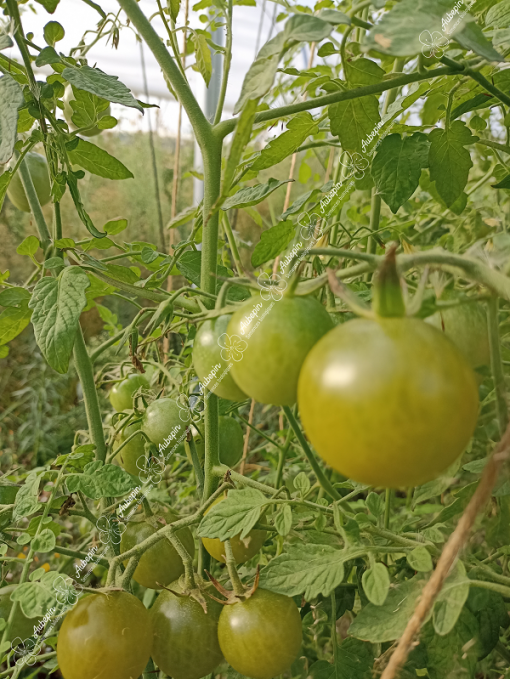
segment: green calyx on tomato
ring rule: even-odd
[[[142,419],[142,429],[152,442],[157,446],[160,453],[170,454],[184,439],[187,429],[191,422],[189,409],[175,399],[167,398],[161,398],[152,402],[147,408]]]
[[[396,265],[396,244],[389,248],[385,257],[381,265],[378,269],[375,275],[373,294],[373,309],[378,317],[403,317],[406,313],[405,305],[401,287],[401,284]]]
[[[219,458],[221,463],[231,468],[235,467],[242,458],[244,443],[243,431],[239,423],[233,417],[219,416]],[[200,459],[203,460],[205,456],[205,441],[199,436],[195,438],[196,449]]]
[[[265,299],[258,295],[245,302],[234,314],[228,326],[227,333],[231,344],[237,343],[237,355],[233,357],[232,374],[239,387],[252,398],[262,403],[277,405],[292,405],[296,402],[299,372],[306,356],[317,341],[334,326],[332,321],[325,309],[316,299],[308,297],[286,296]]]
[[[57,647],[57,660],[64,679],[89,679],[102,676],[112,679],[131,679],[141,675],[150,657],[153,643],[153,632],[149,613],[140,601],[133,595],[124,591],[112,591],[107,594],[101,593],[88,595],[82,598],[66,616],[59,633]]]
[[[51,196],[50,178],[47,160],[43,155],[35,152],[28,152],[23,161],[28,168],[40,204],[43,206],[50,202]],[[7,191],[7,195],[15,207],[24,212],[30,212],[31,209],[22,183],[20,173],[18,171],[11,179]]]
[[[168,539],[164,538],[144,552],[139,561],[132,579],[145,587],[153,589],[161,589],[180,577],[184,572],[184,565],[176,550]],[[120,550],[121,554],[131,549],[158,531],[164,524],[158,525],[154,516],[149,519],[136,515],[127,525],[120,542]],[[188,527],[178,530],[177,535],[192,558],[195,549],[193,537]],[[176,520],[171,518],[168,511],[164,518],[168,521]]]
[[[149,389],[150,385],[148,380],[143,374],[135,373],[131,373],[124,379],[114,385],[110,392],[109,398],[114,409],[118,412],[133,409],[133,394],[140,388]]]
[[[225,658],[232,668],[242,675],[255,679],[272,679],[288,670],[298,655],[302,642],[302,625],[299,611],[293,599],[284,595],[258,588],[249,598],[223,607],[218,624],[218,637],[221,650]]]
[[[372,485],[398,488],[419,485],[435,478],[461,455],[473,434],[478,414],[478,391],[473,371],[453,343],[439,331],[421,320],[412,318],[354,319],[338,326],[319,341],[306,358],[299,378],[298,401],[301,418],[306,434],[320,456],[337,471],[354,480]]]
[[[235,560],[237,564],[245,563],[259,552],[266,539],[266,531],[262,530],[252,529],[244,539],[238,535],[231,538],[230,542]],[[205,548],[210,555],[219,562],[226,563],[226,559],[224,543],[216,538],[209,538],[203,537],[201,539]],[[214,501],[205,513],[206,514],[216,505],[225,499],[223,496]]]
[[[234,401],[241,401],[247,398],[246,394],[241,390],[234,380],[231,370],[231,364],[239,359],[240,355],[236,341],[227,335],[227,328],[232,316],[226,314],[213,319],[209,319],[203,322],[198,331],[194,340],[192,358],[195,371],[203,386],[219,397]]]
[[[206,613],[198,602],[191,597],[182,595],[179,583],[175,582],[159,595],[150,611],[151,620],[154,631],[154,641],[152,655],[158,667],[167,675],[175,679],[199,679],[211,673],[224,658],[218,640],[218,621],[223,607],[220,603],[208,598]]]

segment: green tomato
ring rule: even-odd
[[[234,468],[242,458],[244,443],[243,431],[240,425],[233,417],[219,416],[219,456],[220,462],[230,468]],[[205,441],[200,437],[195,438],[195,444],[199,458],[203,460],[205,456]]]
[[[306,434],[321,457],[338,472],[361,483],[396,488],[420,485],[437,477],[464,451],[474,431],[478,413],[478,391],[474,374],[464,357],[450,340],[429,324],[414,318],[384,318],[376,321],[356,319],[338,326],[319,341],[305,360],[299,380],[298,399],[301,418]]]
[[[39,618],[27,618],[23,613],[19,606],[7,639],[8,643],[19,639],[18,644],[34,636],[34,628],[37,628],[41,619]],[[10,598],[12,592],[16,589],[16,585],[10,585],[0,589],[0,619],[8,620],[13,604]]]
[[[307,354],[318,340],[333,327],[332,320],[322,305],[313,298],[289,296],[284,296],[280,301],[266,300],[259,296],[255,296],[244,304],[233,316],[228,326],[228,334],[232,341],[237,338],[240,355],[234,362],[232,368],[233,377],[239,386],[252,398],[262,403],[277,405],[292,405],[297,400],[297,386],[300,369]]]
[[[153,589],[159,589],[179,578],[185,572],[182,560],[168,539],[164,538],[144,552],[133,575],[133,580],[145,587]],[[120,546],[121,554],[134,547],[155,533],[162,525],[155,528],[143,517],[138,516],[131,519],[122,535]],[[194,540],[189,528],[185,527],[176,533],[192,558],[194,554]]]
[[[245,538],[241,538],[239,534],[230,539],[233,554],[237,564],[245,563],[259,552],[266,539],[267,533],[263,530],[252,529]],[[222,563],[226,563],[226,559],[224,543],[216,538],[204,538],[201,539],[205,549],[213,558]],[[225,499],[224,497],[217,498],[205,513],[206,514],[216,505]]]
[[[244,601],[223,607],[218,624],[218,637],[220,646],[225,658],[232,668],[242,675],[255,679],[271,679],[287,671],[298,655],[302,642],[302,626],[299,611],[293,599],[289,597],[259,588],[252,596]]]
[[[132,594],[122,591],[114,591],[107,594],[93,594],[83,597],[66,616],[59,633],[57,647],[57,655],[58,663],[64,679],[90,679],[103,676],[108,679],[135,679],[141,675],[151,655],[153,635],[149,613],[140,601]]]
[[[189,410],[175,400],[170,398],[162,398],[152,402],[148,407],[142,419],[142,429],[153,443],[158,446],[160,453],[170,454],[176,445],[183,441],[186,434],[187,428],[191,421]]]
[[[140,472],[146,468],[146,462],[145,441],[144,436],[140,435],[135,437],[124,446],[115,458],[123,469],[134,476],[139,476]],[[141,422],[131,424],[124,428],[120,437],[113,445],[114,452],[128,437],[141,429]]]
[[[145,389],[149,389],[149,383],[147,379],[143,374],[135,373],[131,373],[124,379],[114,385],[110,392],[110,401],[114,409],[118,412],[125,410],[129,410],[133,408],[133,395],[141,386]]]
[[[74,112],[70,102],[75,100],[71,85],[66,88],[64,99],[64,117],[69,126],[70,130],[74,131],[79,128],[72,122],[72,117]],[[96,126],[95,126],[86,131],[80,132],[80,135],[86,137],[92,137],[98,135],[103,131]],[[111,115],[111,107],[109,104],[108,107],[97,114],[99,119]]]
[[[238,355],[235,348],[228,339],[226,334],[231,315],[226,314],[214,319],[206,320],[200,327],[194,340],[192,357],[195,371],[204,386],[218,396],[222,398],[234,401],[241,401],[247,398],[246,394],[238,387],[231,373],[231,363],[237,359]]]
[[[488,336],[487,317],[483,304],[471,302],[444,309],[425,319],[440,330],[455,343],[473,369],[490,364],[490,349]]]
[[[188,596],[177,596],[166,589],[158,597],[150,612],[154,633],[154,641],[152,656],[159,668],[167,675],[175,679],[199,679],[211,673],[223,659],[218,640],[218,621],[223,606],[207,597],[207,614],[199,603]],[[181,589],[179,583],[175,582],[168,588],[179,593]]]
[[[38,153],[32,152],[28,152],[25,157],[24,161],[27,165],[41,206],[47,205],[51,198],[51,190],[48,164],[46,158]],[[31,212],[30,207],[21,179],[20,173],[16,172],[9,184],[7,191],[7,195],[15,207],[24,212]]]

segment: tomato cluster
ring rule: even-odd
[[[259,589],[234,603],[225,605],[208,598],[206,611],[196,600],[183,593],[179,582],[175,582],[158,596],[149,612],[134,595],[124,591],[112,591],[84,596],[66,616],[58,638],[57,657],[64,679],[89,679],[102,676],[112,679],[132,679],[140,676],[151,656],[162,671],[175,679],[199,679],[213,671],[225,657],[235,671],[255,679],[271,679],[289,669],[299,652],[302,640],[300,613],[293,599],[267,590]]]

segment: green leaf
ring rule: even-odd
[[[196,64],[207,86],[209,85],[210,80],[212,73],[212,63],[211,52],[205,36],[201,33],[194,32],[192,37],[195,49]]]
[[[382,516],[384,512],[384,501],[382,496],[377,493],[372,492],[367,496],[366,503],[367,507],[372,515],[376,517]]]
[[[22,302],[30,299],[31,295],[29,291],[24,288],[20,287],[14,287],[12,288],[8,288],[0,292],[0,306],[9,307],[18,307]]]
[[[33,538],[36,534],[37,530],[42,519],[42,516],[38,516],[33,518],[32,518],[27,529],[27,533]],[[50,517],[46,517],[44,521],[44,525],[53,532],[54,535],[57,536],[62,532],[62,527],[58,524],[56,522],[52,521]]]
[[[408,554],[406,556],[409,566],[414,570],[420,572],[430,572],[433,567],[432,558],[426,547],[419,546],[414,549]]]
[[[7,49],[13,47],[13,42],[11,38],[7,33],[3,33],[0,28],[0,50]]]
[[[309,673],[312,679],[371,679],[374,660],[374,654],[371,645],[354,638],[348,637],[341,643],[336,652],[336,657],[332,663],[322,660],[313,663],[310,668]]]
[[[109,235],[116,235],[126,229],[128,225],[128,220],[123,218],[119,218],[114,220],[110,220],[105,224],[103,228],[105,232]]]
[[[372,163],[371,173],[374,179],[377,190],[394,214],[410,198],[418,187],[422,168],[427,167],[430,144],[425,134],[416,133],[410,137],[401,138],[398,134],[387,135],[380,145]]]
[[[80,315],[86,304],[85,290],[89,287],[89,280],[86,274],[77,267],[66,267],[58,278],[44,277],[36,284],[29,306],[33,311],[32,321],[37,343],[49,365],[61,374],[66,374],[74,342]]]
[[[377,65],[374,61],[361,57],[347,62],[345,67],[346,79],[350,87],[363,87],[381,82],[385,74],[385,71]]]
[[[277,530],[279,535],[286,536],[290,532],[292,525],[292,511],[290,505],[284,504],[275,516],[274,520],[275,526]]]
[[[84,65],[79,68],[75,67],[66,67],[61,75],[69,82],[77,88],[95,95],[113,103],[117,103],[125,106],[135,108],[143,113],[143,108],[133,96],[128,88],[118,80],[117,76],[111,76],[98,69]]]
[[[448,576],[435,603],[433,611],[433,625],[437,634],[443,636],[449,633],[455,625],[463,608],[469,594],[469,579],[467,578],[464,564],[459,560],[452,571]]]
[[[108,101],[89,92],[77,88],[73,86],[72,88],[73,98],[68,102],[72,110],[72,121],[77,128],[91,127],[98,124],[100,114],[106,111],[109,105]]]
[[[350,17],[343,13],[335,9],[326,8],[321,10],[318,15],[321,19],[331,24],[336,25],[351,25],[351,21]]]
[[[175,22],[177,21],[178,13],[179,15],[180,5],[180,0],[167,0],[167,5],[170,12],[171,19]]]
[[[117,466],[112,464],[107,464],[100,466],[93,462],[87,465],[83,473],[79,474],[69,475],[67,482],[67,487],[70,492],[83,492],[85,496],[95,500],[105,497],[118,497],[127,493],[137,487],[138,480]]]
[[[454,676],[474,677],[477,659],[480,652],[477,638],[479,631],[476,618],[469,610],[463,609],[457,623],[453,629],[448,635],[442,636],[435,634],[432,623],[425,625],[422,630],[421,637],[421,644],[425,647],[427,655],[427,667],[429,679],[443,679]]]
[[[197,534],[201,537],[219,538],[222,542],[239,534],[241,539],[245,538],[260,518],[262,508],[271,502],[259,491],[251,488],[247,488],[240,490],[230,490],[226,499],[214,506],[202,520],[199,526]]]
[[[377,606],[383,605],[388,595],[390,584],[390,579],[388,569],[381,563],[374,563],[371,567],[363,573],[362,580],[363,589],[369,601],[373,604]]]
[[[9,75],[3,75],[0,79],[0,165],[4,164],[12,157],[17,136],[18,109],[24,104],[24,98],[21,86]],[[3,181],[10,181],[8,177]]]
[[[24,239],[20,245],[16,248],[16,252],[21,255],[32,256],[36,253],[40,246],[39,240],[34,236],[29,236]]]
[[[133,178],[134,176],[120,161],[96,145],[82,139],[78,137],[78,145],[71,150],[68,150],[69,158],[72,164],[76,164],[90,172],[101,177],[116,180]]]
[[[13,512],[13,522],[16,523],[20,519],[29,516],[37,511],[39,507],[38,497],[39,493],[40,478],[40,474],[36,472],[31,472],[27,477],[23,485],[18,492],[15,499],[15,506]]]
[[[375,643],[382,643],[398,639],[403,633],[415,607],[416,601],[422,590],[424,582],[421,578],[416,577],[390,589],[384,605],[378,606],[370,603],[359,612],[349,629],[349,633],[354,637]]]
[[[32,315],[32,310],[28,308],[28,300],[24,300],[19,303],[19,308],[11,306],[0,313],[0,346],[6,344],[19,335],[29,323]]]
[[[287,130],[282,134],[270,141],[262,151],[251,167],[251,170],[258,171],[271,167],[277,164],[296,151],[299,146],[310,136],[318,132],[318,125],[309,112],[302,112],[293,117],[287,124]]]
[[[252,266],[256,268],[268,261],[273,259],[283,251],[291,241],[294,235],[294,224],[289,220],[279,223],[263,232],[262,232],[260,241],[257,244],[252,254],[251,261]]]
[[[53,47],[47,46],[41,50],[38,55],[35,62],[37,67],[59,63],[62,61],[58,54]]]
[[[98,129],[102,130],[106,129],[110,129],[114,128],[118,124],[118,120],[113,116],[105,115],[99,119],[96,125]]]
[[[311,486],[310,480],[305,472],[300,472],[293,480],[294,487],[300,494],[303,499],[309,491]]]
[[[457,120],[452,123],[448,129],[434,129],[429,136],[431,143],[429,156],[430,180],[436,182],[436,190],[449,208],[462,193],[468,181],[469,171],[473,164],[468,150],[464,146],[475,142],[477,138],[472,136],[470,131],[462,121]]]
[[[279,49],[277,54],[272,54],[268,56],[261,56],[262,49],[258,57],[251,65],[244,79],[240,96],[234,108],[234,115],[243,109],[248,101],[253,99],[257,100],[267,94],[272,86],[277,71],[279,60]]]
[[[84,251],[87,252],[93,249],[105,250],[111,247],[116,247],[116,243],[107,237],[105,238],[94,238],[82,244],[81,246]]]
[[[54,532],[48,528],[44,528],[39,534],[32,542],[32,547],[36,552],[40,552],[45,553],[50,551],[54,548],[56,544],[56,540]]]
[[[237,172],[242,155],[246,146],[249,141],[258,104],[258,99],[253,99],[247,101],[241,113],[238,123],[236,127],[224,173],[222,191],[222,196],[227,195],[229,191],[236,172]]]
[[[78,186],[78,179],[74,173],[71,172],[67,174],[66,179],[71,195],[74,204],[79,217],[91,235],[98,238],[104,237],[106,235],[98,231],[85,209],[81,199],[81,197]]]
[[[61,24],[55,21],[49,21],[44,27],[44,38],[47,44],[54,47],[55,43],[61,40],[65,37],[65,31]]]
[[[380,120],[378,99],[373,95],[369,95],[361,98],[343,101],[330,105],[328,111],[332,134],[338,136],[343,149],[350,152],[364,152],[366,143],[365,139],[377,132],[377,127]]]
[[[465,606],[475,617],[478,622],[479,632],[480,650],[479,659],[483,658],[491,652],[499,642],[500,628],[507,629],[509,617],[503,597],[498,593],[493,591],[476,587],[471,587],[469,593]]]
[[[53,14],[55,11],[58,5],[60,0],[36,0],[37,2],[45,8],[48,13]]]
[[[503,1],[493,5],[490,7],[485,17],[485,23],[486,27],[494,28],[498,29],[510,27],[510,0],[503,0]]]
[[[302,42],[317,42],[329,36],[332,30],[331,24],[315,16],[308,14],[293,14],[286,23],[283,32],[285,41],[292,40],[296,40]]]
[[[473,21],[468,23],[464,26],[463,30],[456,34],[454,39],[466,50],[470,50],[482,57],[488,61],[492,61],[501,62],[505,61],[504,57],[495,50],[491,43],[484,35],[481,28]]]
[[[240,190],[230,197],[223,203],[222,208],[225,211],[235,208],[244,208],[258,204],[277,189],[292,180],[289,179],[281,180],[270,178],[266,184],[261,184],[251,187],[246,187]]]
[[[76,244],[74,240],[69,238],[64,238],[56,241],[55,242],[55,246],[60,249],[67,249],[76,247]]]
[[[496,184],[492,185],[493,188],[500,189],[510,189],[510,174],[506,176],[501,180],[501,181]]]
[[[320,594],[327,596],[342,582],[344,575],[344,563],[353,557],[353,550],[340,550],[328,545],[320,544],[298,544],[289,546],[288,551],[273,559],[260,573],[260,585],[276,592],[290,596],[303,595],[308,600],[315,598]]]
[[[177,215],[167,224],[167,228],[175,228],[182,225],[187,223],[196,217],[198,208],[197,206],[190,206]]]

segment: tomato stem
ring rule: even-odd
[[[397,270],[396,261],[396,251],[397,247],[396,244],[389,248],[385,257],[377,272],[374,285],[373,298],[373,309],[378,316],[383,317],[404,317],[406,312],[401,286],[400,277]]]
[[[238,596],[243,596],[245,593],[245,589],[241,581],[236,568],[236,562],[234,557],[230,540],[226,540],[224,543],[226,565],[232,585],[234,593]]]
[[[506,395],[506,390],[505,379],[502,361],[499,328],[499,301],[497,297],[492,297],[487,303],[488,328],[490,351],[491,367],[496,397],[496,405],[500,436],[502,436],[506,429],[508,422],[508,405]]]

